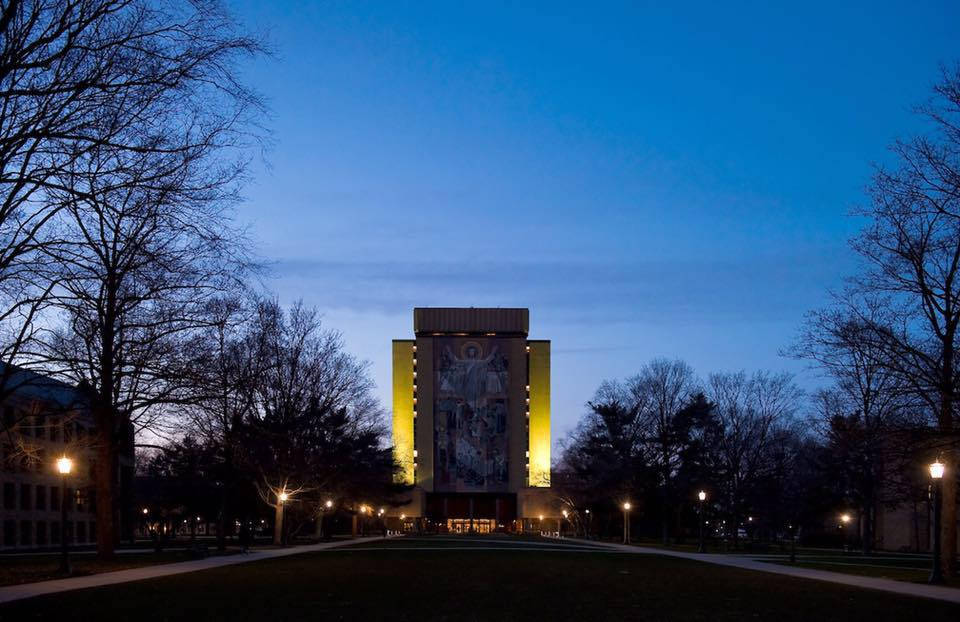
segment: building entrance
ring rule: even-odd
[[[447,519],[447,528],[450,533],[456,533],[460,534],[471,533],[471,521],[472,523],[472,533],[479,533],[484,534],[493,532],[496,528],[496,521],[492,519],[463,519]]]

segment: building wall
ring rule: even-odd
[[[550,487],[551,457],[550,398],[550,341],[529,341],[529,475],[529,487]]]
[[[410,485],[414,484],[414,440],[415,436],[414,431],[414,340],[394,340],[392,356],[393,372],[393,435],[394,457],[401,469],[396,475],[396,481]]]
[[[416,478],[416,485],[420,487],[427,492],[434,492],[434,459],[433,455],[434,439],[434,393],[433,384],[434,370],[433,366],[434,356],[434,347],[433,340],[429,338],[417,337],[416,342],[416,368],[415,387],[417,399],[416,418],[415,416],[417,461]]]
[[[4,401],[4,440],[0,450],[0,548],[8,550],[59,546],[62,531],[61,526],[62,477],[56,472],[55,461],[62,455],[68,455],[74,462],[73,471],[66,481],[68,514],[66,531],[69,543],[87,544],[96,542],[95,501],[93,493],[90,443],[92,423],[87,413],[75,410],[63,412],[54,404],[46,404],[40,399],[23,399],[13,396]]]

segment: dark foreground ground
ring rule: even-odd
[[[158,579],[24,600],[0,606],[0,620],[135,620],[139,622],[194,619],[242,621],[319,620],[410,621],[456,620],[730,620],[820,621],[957,620],[960,610],[956,605],[761,573],[731,569],[666,557],[612,553],[544,541],[514,540],[502,537],[424,537],[370,542],[348,548],[246,564]]]

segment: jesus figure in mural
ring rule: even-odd
[[[491,388],[491,380],[488,375],[488,366],[496,355],[497,347],[493,348],[487,357],[480,358],[480,348],[473,343],[467,343],[463,351],[464,357],[460,358],[455,356],[448,346],[447,355],[450,362],[449,367],[441,372],[441,392],[452,393],[462,397],[473,410],[479,406],[479,398],[493,389],[502,390],[498,375]]]

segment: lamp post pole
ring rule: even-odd
[[[941,565],[941,527],[942,497],[941,493],[942,479],[945,467],[938,458],[929,468],[932,481],[933,511],[933,549],[931,573],[928,580],[928,584],[941,584],[945,583]]]
[[[623,504],[624,520],[624,544],[630,544],[630,522],[629,515],[631,507],[630,501]]]
[[[67,575],[71,574],[71,569],[69,557],[67,522],[68,515],[67,506],[69,500],[69,496],[67,486],[67,478],[73,468],[72,460],[63,455],[57,462],[57,468],[61,476],[61,519],[60,536],[61,544],[60,567],[60,572]]]
[[[703,513],[704,503],[706,499],[706,492],[702,490],[698,493],[699,504],[698,511],[699,533],[699,540],[698,553],[705,553],[704,538],[704,532]]]

